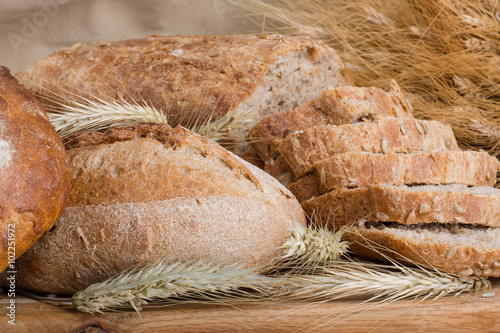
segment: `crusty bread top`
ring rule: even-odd
[[[165,124],[145,123],[135,126],[111,129],[103,133],[94,133],[83,135],[71,142],[77,147],[68,151],[72,173],[72,188],[69,206],[106,204],[124,202],[144,202],[162,200],[179,196],[196,198],[211,195],[248,196],[256,190],[262,191],[261,182],[244,162],[209,139],[195,134],[181,127],[172,128]],[[166,165],[169,167],[164,171]]]
[[[10,229],[15,235],[16,249],[15,253],[17,258],[31,246],[46,232],[50,229],[62,212],[68,199],[69,191],[69,170],[65,151],[62,142],[50,122],[40,102],[10,74],[8,69],[0,66],[0,271],[4,269],[7,265],[8,234]]]
[[[311,127],[325,125],[338,125],[355,123],[367,119],[372,120],[382,117],[414,118],[412,111],[398,84],[393,80],[391,84],[391,89],[389,93],[374,87],[359,87],[345,86],[331,89],[323,92],[321,96],[298,108],[287,112],[273,114],[264,118],[252,128],[248,135],[247,139],[258,152],[261,158],[266,162],[275,157],[275,150],[280,141],[290,134]]]

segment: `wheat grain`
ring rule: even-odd
[[[461,277],[422,268],[410,268],[395,263],[391,266],[356,261],[346,262],[341,261],[331,265],[318,266],[314,271],[315,274],[286,276],[280,279],[277,291],[280,299],[316,301],[325,300],[333,300],[356,296],[371,295],[370,300],[382,300],[386,302],[411,298],[439,298],[447,295],[490,288],[490,284],[486,279],[473,277]]]
[[[238,294],[242,300],[249,293],[242,288],[257,291],[265,289],[265,283],[271,279],[257,274],[258,268],[245,268],[241,265],[213,265],[203,260],[194,262],[167,264],[161,261],[157,261],[121,274],[101,283],[94,284],[85,289],[74,294],[72,298],[73,305],[78,311],[90,313],[100,313],[114,309],[129,306],[138,311],[145,305],[151,302],[165,302],[176,297],[195,297],[207,299],[221,298],[225,295],[232,298]],[[216,292],[217,296],[209,296]]]
[[[341,240],[344,231],[338,231],[334,233],[322,227],[316,226],[303,227],[300,223],[296,222],[294,230],[288,240],[283,244],[282,248],[285,253],[282,258],[298,260],[303,263],[317,264],[327,262],[336,262],[339,258],[347,253],[348,247],[347,242]]]

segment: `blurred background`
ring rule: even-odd
[[[174,35],[181,34],[186,35],[197,34],[202,35],[244,33],[252,29],[249,18],[242,14],[242,10],[230,5],[224,0],[53,0],[0,0],[0,64],[9,67],[14,74],[27,65],[58,49],[72,45],[78,42],[88,42],[103,40],[111,41],[123,38],[137,38],[153,34]]]

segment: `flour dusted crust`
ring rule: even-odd
[[[0,66],[0,272],[8,266],[8,254],[15,254],[16,258],[25,252],[43,235],[49,230],[62,213],[68,199],[69,191],[69,172],[67,159],[62,142],[51,124],[40,102],[10,74],[8,69]],[[10,248],[15,242],[15,250]],[[8,237],[11,230],[12,237]]]
[[[81,95],[92,99],[117,100],[123,99],[129,102],[146,103],[167,114],[170,125],[180,124],[186,126],[211,119],[215,120],[229,112],[253,111],[251,119],[246,123],[250,126],[265,115],[294,108],[317,96],[325,89],[348,84],[341,74],[343,64],[336,52],[325,44],[307,37],[288,37],[277,35],[231,35],[227,36],[152,36],[145,38],[87,44],[79,43],[48,56],[17,73],[18,78],[48,103],[55,96],[70,98]],[[243,140],[247,128],[227,135],[238,137]]]
[[[112,129],[104,133],[93,133],[73,140],[74,147],[68,151],[72,181],[72,190],[68,207],[54,228],[20,259],[16,266],[18,273],[18,287],[40,292],[73,293],[142,262],[164,258],[169,262],[203,259],[217,263],[240,263],[251,266],[268,264],[280,254],[279,248],[286,240],[296,221],[305,224],[305,217],[299,204],[289,191],[273,178],[207,139],[179,127],[171,128],[164,124],[143,124],[133,127]]]

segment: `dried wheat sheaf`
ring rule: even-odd
[[[447,122],[452,126],[459,141],[463,147],[488,150],[493,155],[500,156],[500,4],[498,0],[339,0],[258,0],[252,1],[228,0],[247,10],[262,27],[261,32],[273,32],[297,35],[306,35],[323,40],[339,51],[348,69],[352,72],[355,84],[359,86],[375,86],[387,89],[390,79],[395,79],[407,93],[415,109],[415,116]]]

